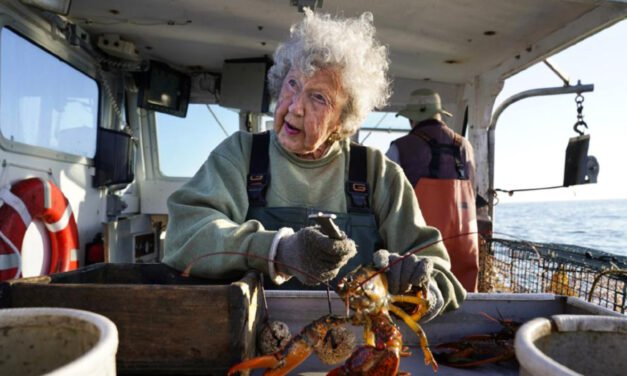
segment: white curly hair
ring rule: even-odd
[[[368,114],[375,108],[381,108],[385,106],[391,94],[390,81],[388,77],[389,58],[387,48],[379,43],[375,38],[375,30],[372,13],[366,12],[359,17],[346,19],[334,18],[327,14],[317,14],[306,8],[304,19],[291,27],[289,40],[278,46],[274,54],[274,64],[268,72],[268,86],[273,99],[278,98],[284,78],[292,67],[296,67],[301,72],[310,75],[322,68],[330,68],[339,69],[342,85],[349,97],[341,118],[342,125],[339,132],[341,140],[355,133]]]

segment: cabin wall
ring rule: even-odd
[[[44,57],[41,61],[24,61],[24,75],[36,68],[37,77],[5,77],[2,94],[5,105],[3,123],[4,132],[0,131],[0,187],[10,186],[24,179],[35,177],[49,180],[59,188],[69,202],[77,224],[80,249],[78,253],[79,266],[85,264],[85,247],[100,233],[104,235],[116,231],[111,225],[121,218],[135,218],[132,223],[146,223],[143,219],[137,220],[140,210],[138,181],[125,187],[95,188],[91,184],[95,173],[94,155],[77,155],[67,151],[72,149],[71,143],[94,143],[91,151],[95,149],[97,127],[119,130],[124,128],[124,119],[120,119],[113,109],[114,100],[124,112],[123,78],[119,73],[99,71],[96,60],[80,48],[70,44],[63,31],[18,2],[4,3],[0,5],[0,36],[4,33],[12,38],[11,42]],[[43,79],[38,87],[36,79],[54,75],[57,71],[45,65],[49,61],[55,61],[64,72],[87,78],[97,90],[90,114],[95,115],[95,123],[76,128],[78,113],[66,109],[70,105],[81,104],[80,94],[75,98],[61,87],[46,87]],[[48,246],[49,241],[45,232],[31,232],[30,227],[24,244],[30,244]],[[126,247],[122,252],[130,255],[107,255],[106,260],[123,259],[133,261],[132,248]],[[151,226],[130,226],[143,234],[151,230]],[[54,146],[41,146],[54,136]],[[142,168],[135,172],[140,179],[144,177]],[[41,226],[39,220],[35,220],[31,227]],[[32,124],[36,124],[36,132],[31,131]],[[20,135],[17,139],[9,133]],[[11,43],[6,43],[7,52]],[[32,250],[22,250],[23,254]]]

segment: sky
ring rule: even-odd
[[[550,57],[551,61],[570,78],[572,85],[579,80],[584,84],[595,84],[594,92],[584,93],[583,113],[588,128],[585,133],[590,135],[589,155],[595,156],[601,165],[597,183],[558,189],[516,193],[510,197],[504,193],[499,194],[499,202],[581,200],[627,198],[627,166],[623,160],[627,158],[622,152],[627,149],[627,50],[624,46],[627,39],[627,21],[622,21]],[[569,138],[577,136],[572,127],[577,119],[575,93],[524,99],[508,107],[500,116],[496,128],[495,187],[507,190],[561,185],[563,181],[565,153]],[[211,149],[223,139],[215,136],[234,132],[238,126],[237,114],[230,110],[213,107],[227,133],[222,131],[204,105],[191,105],[187,120],[158,114],[157,123],[165,126],[159,128],[161,167],[166,175],[191,176],[206,158],[206,151]],[[504,100],[517,93],[531,89],[563,86],[561,79],[541,62],[507,79],[495,102],[494,109]],[[386,151],[390,142],[402,134],[377,132],[368,136],[368,132],[360,132],[360,140]],[[407,126],[405,119],[389,116],[383,121],[387,126]],[[365,122],[369,125],[375,125],[382,115],[375,113]],[[207,125],[216,131],[206,132]],[[168,126],[171,121],[176,122],[176,126]],[[167,155],[177,155],[173,159]]]

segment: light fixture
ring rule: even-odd
[[[19,0],[24,4],[39,8],[54,13],[62,15],[68,15],[71,3],[71,0]]]

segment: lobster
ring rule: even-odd
[[[435,358],[441,363],[447,366],[460,368],[469,367],[473,367],[485,364],[511,360],[515,360],[514,340],[516,332],[522,323],[508,319],[496,319],[485,313],[482,313],[485,317],[502,325],[501,330],[495,333],[474,335],[467,336],[458,341],[443,343],[436,346]]]
[[[406,372],[399,372],[400,357],[411,355],[403,345],[402,336],[398,328],[392,320],[390,313],[399,317],[419,336],[421,348],[425,356],[425,363],[437,371],[437,364],[428,346],[427,337],[417,322],[429,308],[426,298],[426,288],[414,289],[411,296],[393,296],[388,293],[386,274],[367,266],[361,266],[346,275],[338,282],[336,292],[354,312],[345,316],[327,315],[323,316],[308,325],[285,346],[277,352],[247,360],[235,365],[228,372],[228,376],[238,371],[266,367],[265,376],[286,375],[314,352],[319,353],[330,331],[348,323],[357,326],[363,326],[365,344],[355,349],[344,364],[330,371],[328,376],[363,375],[410,375]],[[393,303],[411,304],[414,309],[409,313]]]

